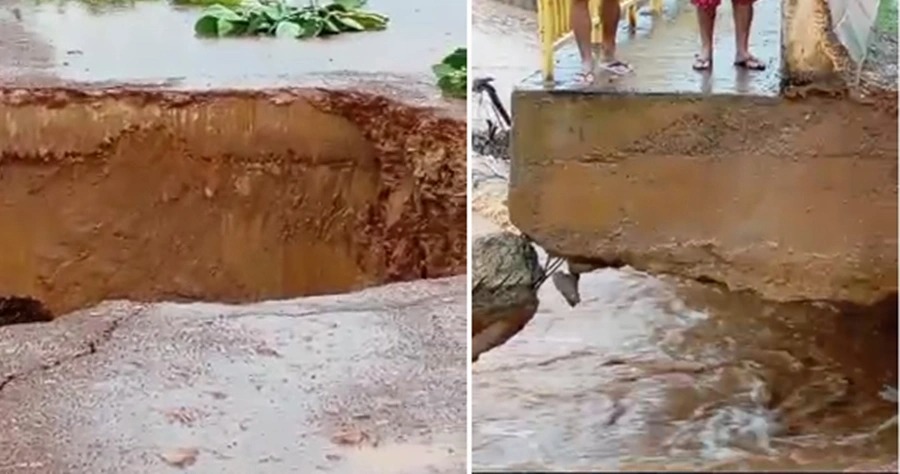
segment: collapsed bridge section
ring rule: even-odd
[[[814,34],[802,35],[792,18],[808,10],[825,17],[822,9],[801,8],[813,0],[797,0],[788,4],[783,17],[777,2],[759,2],[751,47],[769,66],[765,72],[745,71],[733,66],[734,50],[730,15],[720,12],[713,72],[701,74],[690,69],[696,38],[695,20],[681,17],[639,32],[637,38],[622,45],[621,56],[634,63],[636,73],[625,78],[601,77],[592,85],[576,84],[573,79],[579,68],[573,46],[559,53],[554,84],[543,83],[539,73],[527,79],[513,94],[512,165],[509,204],[511,221],[552,254],[598,265],[630,265],[638,269],[720,282],[735,290],[754,290],[773,300],[843,300],[867,305],[897,293],[897,133],[896,92],[865,101],[847,98],[840,65],[827,47],[826,21],[803,23]],[[797,97],[797,92],[815,92],[812,97]]]

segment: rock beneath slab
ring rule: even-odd
[[[504,343],[521,330],[533,317],[538,308],[537,287],[544,277],[544,273],[539,263],[537,252],[527,237],[509,232],[500,232],[479,237],[473,242],[472,337],[472,348],[473,360],[478,360],[480,354]]]

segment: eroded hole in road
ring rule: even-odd
[[[156,300],[203,300],[233,302],[344,292],[388,282],[445,276],[465,272],[466,238],[466,159],[465,120],[438,110],[413,107],[373,94],[311,90],[268,92],[220,92],[184,93],[136,91],[8,90],[0,93],[2,159],[0,178],[0,293],[37,298],[56,316],[108,299]]]
[[[25,297],[14,297],[0,297],[0,326],[38,322],[46,322],[52,320],[53,316],[43,303],[33,298]]]

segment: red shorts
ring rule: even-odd
[[[721,2],[721,0],[691,0],[691,3],[698,8],[706,10],[711,9],[717,9]],[[756,0],[732,0],[733,3],[742,4],[752,4]]]

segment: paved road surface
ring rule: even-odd
[[[188,472],[224,474],[308,472],[465,473],[466,447],[466,301],[464,276],[447,279],[392,285],[351,294],[232,306],[216,304],[138,304],[112,301],[47,324],[2,327],[0,336],[0,473],[161,473],[178,471],[174,464],[195,462]]]

